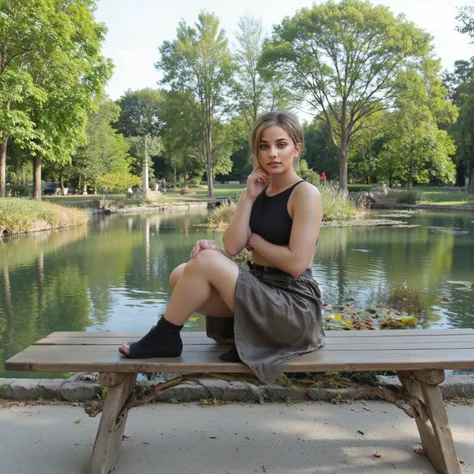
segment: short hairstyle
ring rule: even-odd
[[[250,149],[254,160],[258,161],[259,146],[262,132],[267,128],[271,126],[278,126],[285,130],[295,145],[300,143],[303,147],[303,129],[295,115],[287,111],[271,111],[265,113],[257,118],[252,128],[250,138]]]

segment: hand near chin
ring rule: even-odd
[[[259,166],[257,166],[248,177],[246,193],[249,198],[253,200],[264,190],[270,179],[270,176]]]
[[[196,257],[202,249],[203,250],[215,250],[221,252],[221,249],[214,240],[199,240],[197,241],[196,241],[192,250],[190,254],[190,259],[196,258]]]

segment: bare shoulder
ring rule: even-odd
[[[294,190],[292,194],[293,200],[299,203],[303,202],[310,201],[317,203],[321,201],[321,197],[320,192],[317,187],[312,184],[305,181],[298,185]]]
[[[294,190],[290,197],[288,204],[288,212],[291,218],[295,218],[297,214],[303,215],[309,213],[322,213],[322,202],[321,195],[317,187],[307,182],[301,182]]]

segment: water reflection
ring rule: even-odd
[[[170,294],[168,279],[173,268],[187,260],[194,241],[201,238],[221,239],[220,233],[208,232],[203,225],[207,212],[194,213],[117,216],[95,218],[87,226],[59,231],[0,240],[0,376],[36,376],[32,374],[2,373],[5,359],[53,331],[84,330],[145,331],[156,322],[158,315],[164,311]],[[325,303],[342,304],[352,298],[362,305],[369,304],[392,288],[404,283],[420,292],[423,305],[429,309],[434,326],[472,327],[474,319],[474,291],[466,291],[449,281],[472,281],[474,262],[474,223],[471,215],[417,214],[409,219],[409,224],[419,224],[417,228],[322,228],[312,271],[320,283]],[[185,330],[204,330],[204,318],[192,318]]]

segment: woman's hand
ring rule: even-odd
[[[196,258],[196,257],[201,250],[215,250],[220,252],[221,248],[219,247],[215,241],[209,240],[200,240],[196,241],[192,250],[190,254],[190,259]]]
[[[258,196],[264,189],[268,183],[270,179],[269,175],[259,166],[256,166],[250,175],[248,176],[246,192],[247,196],[252,200],[255,200]]]

